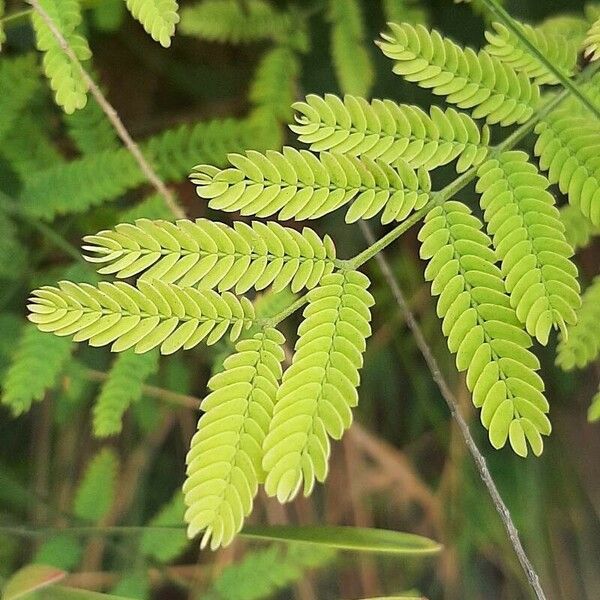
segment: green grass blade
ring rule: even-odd
[[[362,552],[404,555],[431,555],[440,552],[442,548],[440,544],[428,538],[413,534],[388,530],[366,528],[335,526],[249,526],[243,529],[241,535],[246,538],[291,543],[301,542],[322,545],[343,550]]]

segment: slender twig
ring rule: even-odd
[[[38,0],[27,0],[35,12],[37,12],[48,28],[64,53],[78,69],[90,92],[112,125],[127,149],[132,155],[148,180],[156,190],[163,198],[166,206],[176,218],[185,218],[185,213],[176,200],[174,196],[144,156],[140,149],[127,130],[117,112],[107,99],[80,62],[75,53],[51,17],[40,4]]]
[[[411,331],[416,343],[424,358],[434,380],[447,404],[453,418],[456,422],[467,447],[472,456],[479,474],[485,485],[496,509],[508,534],[510,542],[524,571],[528,581],[535,593],[538,600],[546,600],[545,594],[541,586],[538,575],[527,555],[522,545],[518,531],[494,481],[485,459],[473,438],[467,423],[458,409],[458,402],[444,377],[436,359],[431,350],[404,296],[397,280],[384,254],[381,252],[376,255],[376,260],[386,280],[399,307],[404,314],[406,322]],[[365,221],[361,221],[360,226],[367,242],[372,244],[375,239],[371,228]]]

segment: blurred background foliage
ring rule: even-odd
[[[7,0],[3,52],[0,56],[0,380],[2,384],[0,432],[0,573],[6,579],[25,563],[38,562],[69,571],[69,584],[131,598],[249,600],[264,598],[349,599],[402,593],[434,599],[526,599],[529,593],[503,529],[435,385],[375,264],[367,264],[378,302],[363,377],[356,425],[333,451],[330,478],[310,497],[283,507],[262,496],[252,517],[254,523],[322,523],[385,527],[427,535],[445,544],[440,557],[416,561],[333,553],[308,547],[266,547],[241,540],[219,553],[201,552],[181,534],[137,530],[127,535],[32,535],[35,529],[97,525],[101,527],[182,524],[185,453],[197,423],[197,399],[205,394],[207,380],[231,349],[226,343],[170,357],[122,355],[116,359],[107,352],[42,334],[25,324],[24,307],[30,289],[63,278],[92,281],[95,274],[77,258],[81,236],[137,217],[172,218],[120,144],[105,117],[91,98],[84,109],[67,116],[55,105],[43,77],[24,3]],[[185,178],[195,163],[223,163],[227,152],[279,147],[289,139],[290,104],[308,93],[349,92],[427,106],[427,92],[401,82],[372,42],[388,20],[419,22],[438,28],[461,43],[482,46],[486,15],[479,3],[455,5],[447,0],[272,0],[183,0],[179,27],[169,49],[160,48],[126,12],[122,0],[81,0],[84,33],[94,54],[88,66],[162,177],[169,182],[189,217],[226,218],[209,213]],[[508,450],[491,452],[482,427],[473,428],[551,599],[600,599],[600,437],[597,425],[586,423],[586,410],[598,384],[598,366],[570,375],[555,369],[552,344],[541,353],[555,429],[541,458],[520,459]],[[468,418],[476,418],[462,379],[455,374],[416,251],[414,230],[386,253]],[[583,27],[584,2],[569,0],[510,0],[503,3],[513,16],[533,24],[547,20],[547,27]],[[358,228],[331,216],[316,223],[317,232],[331,234],[343,258],[366,247]],[[590,281],[598,270],[598,243],[580,254],[583,281]],[[270,316],[289,303],[289,296],[264,294],[259,300],[259,311]],[[460,198],[474,205],[475,191],[467,190]],[[436,175],[442,184],[452,176],[449,168]],[[286,335],[293,340],[294,319],[287,323]],[[555,21],[556,14],[579,15]]]

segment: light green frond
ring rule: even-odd
[[[300,70],[300,65],[296,53],[289,47],[283,45],[273,48],[265,53],[260,62],[250,89],[249,95],[250,99],[256,106],[255,110],[266,111],[274,117],[277,121],[286,122],[291,118],[292,111],[291,106],[296,97],[297,78]]]
[[[275,544],[265,549],[253,550],[247,553],[241,561],[230,565],[226,567],[203,597],[203,600],[261,600],[272,597],[279,591],[286,589],[295,582],[302,581],[305,577],[308,569],[326,565],[334,559],[335,553],[330,549],[308,544],[299,544],[283,548]]]
[[[331,22],[331,52],[336,75],[340,88],[344,92],[365,96],[369,95],[375,76],[368,49],[365,45],[365,36],[363,28],[363,18],[360,4],[358,0],[329,0],[329,18]]]
[[[200,419],[187,456],[187,477],[183,489],[188,510],[185,515],[190,539],[203,530],[201,548],[210,544],[211,549],[229,545],[236,534],[241,530],[245,517],[250,513],[259,483],[265,479],[261,464],[263,456],[262,445],[269,427],[281,374],[281,363],[285,357],[282,347],[285,339],[277,330],[270,328],[250,339],[240,341],[236,347],[236,352],[225,360],[224,370],[211,378],[208,385],[211,392],[202,402],[201,408],[205,412]]]
[[[496,159],[487,161],[479,168],[477,190],[481,195],[480,203],[483,210],[488,233],[493,238],[493,245],[502,264],[502,272],[512,307],[530,335],[537,338],[543,345],[547,343],[550,329],[554,326],[563,330],[577,321],[576,312],[581,305],[579,285],[577,281],[577,268],[570,259],[574,251],[566,241],[559,211],[555,206],[554,197],[547,190],[549,183],[547,179],[539,174],[526,153],[520,151],[504,152]]]
[[[536,132],[539,136],[536,142],[534,152],[539,157],[540,167],[547,172],[550,182],[558,185],[561,192],[568,195],[569,203],[578,207],[594,226],[600,226],[600,161],[598,153],[600,148],[600,125],[586,117],[573,115],[568,108],[555,112],[536,127]]]
[[[211,41],[226,42],[235,44],[255,42],[261,40],[270,40],[286,42],[290,33],[296,28],[295,21],[290,14],[277,10],[268,2],[264,0],[246,0],[243,4],[235,0],[205,0],[192,6],[186,7],[181,12],[180,32],[186,35],[190,35]]]
[[[600,421],[600,384],[598,390],[598,391],[592,398],[587,414],[587,418],[588,422],[596,422]]]
[[[72,336],[75,342],[88,341],[91,346],[104,346],[110,344],[112,352],[120,352],[132,348],[138,353],[143,353],[159,346],[162,354],[170,354],[182,348],[189,349],[205,339],[208,345],[215,343],[230,330],[231,340],[237,339],[242,331],[250,326],[254,319],[253,307],[249,300],[243,297],[239,299],[229,292],[219,294],[212,290],[199,290],[192,288],[184,288],[157,280],[149,281],[138,281],[138,288],[122,282],[113,283],[100,282],[97,287],[89,284],[75,284],[68,281],[59,281],[59,287],[45,286],[33,292],[30,301],[28,318],[42,331],[54,333],[59,336]]]
[[[173,496],[171,500],[164,505],[157,514],[152,517],[147,524],[149,528],[143,534],[140,541],[140,550],[144,555],[153,559],[162,564],[169,563],[180,555],[190,543],[183,528],[184,524],[185,503],[182,491],[178,490]],[[169,530],[161,531],[157,528],[171,528],[181,527],[180,531]]]
[[[66,163],[56,165],[44,170],[30,173],[21,195],[21,204],[29,214],[49,221],[57,215],[83,212],[103,202],[115,199],[146,181],[133,156],[123,147],[116,150],[94,153]],[[270,140],[264,140],[267,134],[257,130],[254,124],[246,120],[225,119],[177,127],[149,139],[142,147],[145,155],[156,168],[160,176],[168,181],[179,180],[189,173],[189,168],[198,158],[216,164],[224,164],[228,152],[248,148],[262,149],[270,146]],[[55,181],[60,181],[61,185],[57,186]]]
[[[583,43],[584,53],[585,57],[589,60],[594,61],[600,58],[600,18],[591,25],[591,26],[587,32],[586,37]]]
[[[93,97],[83,109],[77,111],[71,114],[66,114],[64,118],[70,138],[72,139],[79,151],[83,154],[92,154],[107,150],[114,150],[119,147],[120,142],[113,127],[96,101]]]
[[[6,135],[20,118],[23,110],[30,102],[35,94],[39,92],[39,75],[34,53],[14,58],[1,57],[0,65],[0,90],[4,90],[0,95],[0,141]]]
[[[577,324],[567,328],[566,332],[559,337],[559,344],[557,350],[556,364],[566,371],[584,368],[600,355],[600,276],[597,276],[582,296],[582,305],[579,311]]]
[[[297,112],[295,124],[289,127],[298,135],[301,142],[308,144],[314,152],[330,151],[353,156],[362,156],[392,164],[401,158],[414,168],[421,167],[429,171],[457,159],[456,170],[460,173],[483,161],[488,152],[489,128],[485,124],[480,132],[479,127],[470,117],[451,108],[444,110],[432,105],[429,115],[417,106],[397,104],[390,100],[374,100],[369,102],[360,97],[347,95],[342,99],[328,93],[322,98],[315,95],[308,95],[305,102],[296,103],[294,107]]]
[[[486,31],[485,36],[488,42],[485,49],[490,55],[495,57],[518,72],[522,72],[539,85],[548,84],[558,84],[560,80],[536,57],[531,55],[514,33],[501,23],[495,22],[491,24],[495,31]],[[522,32],[527,39],[543,53],[545,57],[567,77],[572,77],[576,65],[578,53],[578,46],[577,41],[564,36],[559,29],[552,34],[525,24],[518,23]]]
[[[104,447],[96,453],[88,464],[82,479],[76,492],[73,507],[73,514],[79,519],[90,522],[97,523],[108,513],[114,501],[117,489],[117,478],[119,470],[119,459],[116,453],[112,448]]]
[[[34,11],[32,15],[32,20],[36,38],[36,44],[38,49],[44,52],[43,63],[45,73],[55,94],[55,101],[69,114],[84,107],[87,101],[87,85],[78,66],[72,62],[62,49],[40,14]],[[82,20],[79,2],[75,0],[40,0],[40,4],[66,40],[79,61],[88,61],[92,56],[86,39],[76,31]]]
[[[589,219],[584,216],[578,207],[568,204],[560,208],[560,219],[565,228],[565,236],[568,243],[576,250],[587,247],[591,241],[593,237],[600,235],[600,226],[594,226]]]
[[[309,151],[285,147],[282,153],[269,150],[264,154],[248,150],[245,155],[229,154],[231,168],[220,170],[212,166],[200,165],[191,177],[201,198],[209,199],[209,207],[219,210],[266,217],[278,213],[278,220],[302,220],[319,218],[351,202],[345,218],[348,223],[371,218],[382,211],[381,223],[404,220],[413,210],[420,208],[427,202],[431,185],[428,173],[422,169],[415,171],[403,161],[398,160],[394,168],[379,160],[375,161],[364,157],[359,158],[335,153],[323,152],[317,157]]]
[[[1,402],[10,409],[13,415],[17,416],[28,411],[34,401],[42,401],[46,391],[56,386],[60,375],[67,363],[71,354],[72,346],[69,340],[44,335],[33,326],[26,326],[16,344],[16,348],[10,365],[3,379]]]
[[[383,10],[386,18],[386,22],[393,22],[398,23],[402,22],[415,23],[422,23],[427,22],[429,16],[419,0],[383,0]]]
[[[339,440],[352,421],[351,408],[358,404],[359,370],[362,366],[367,337],[371,334],[370,322],[373,299],[368,291],[369,281],[365,275],[355,271],[326,275],[319,286],[308,293],[308,301],[291,365],[284,373],[282,383],[278,390],[272,420],[263,447],[264,452],[263,467],[266,472],[265,489],[268,495],[275,496],[283,503],[292,500],[303,486],[304,495],[310,495],[316,481],[323,482],[327,475],[330,450],[329,437]]]
[[[382,35],[383,40],[378,43],[384,54],[395,61],[394,72],[409,81],[418,83],[420,87],[431,89],[434,94],[446,97],[446,101],[463,109],[470,109],[474,118],[485,118],[489,124],[499,123],[504,126],[528,121],[539,102],[540,89],[523,73],[517,73],[510,67],[483,50],[476,54],[471,48],[462,48],[435,30],[429,31],[421,25],[415,26],[405,23],[400,25],[390,23],[391,33]]]
[[[171,39],[174,35],[176,25],[179,21],[178,8],[178,4],[176,0],[126,0],[126,4],[127,8],[133,17],[141,23],[147,33],[156,41],[166,48],[171,45]]]
[[[118,224],[114,230],[107,230],[84,238],[86,259],[96,264],[100,274],[112,274],[119,278],[139,277],[149,280],[158,279],[184,287],[196,286],[200,289],[216,288],[221,292],[234,288],[237,295],[254,288],[260,290],[272,284],[275,292],[289,286],[295,292],[305,287],[309,289],[315,287],[323,276],[332,272],[335,266],[335,247],[328,235],[322,241],[313,230],[305,227],[301,233],[295,229],[283,227],[275,222],[253,222],[249,225],[237,220],[233,227],[205,219],[193,221],[181,220],[174,223],[141,219],[134,224]]]
[[[96,437],[107,437],[121,432],[123,415],[131,404],[137,402],[142,397],[144,381],[158,369],[158,352],[149,352],[140,355],[131,351],[127,351],[117,356],[109,372],[107,380],[103,384],[93,409],[93,430]]]
[[[537,358],[527,349],[533,344],[528,334],[521,329],[521,325],[506,293],[501,271],[495,264],[497,259],[488,236],[481,231],[483,225],[464,204],[450,200],[429,213],[419,234],[422,243],[420,256],[429,261],[424,277],[432,283],[432,294],[439,297],[437,305],[438,317],[443,318],[442,331],[447,338],[450,351],[456,354],[456,365],[459,371],[467,371],[467,385],[472,394],[475,406],[481,408],[481,421],[489,431],[489,439],[494,448],[502,448],[509,439],[514,451],[522,457],[528,454],[527,441],[535,455],[540,455],[543,449],[542,435],[548,435],[552,429],[547,416],[549,405],[543,394],[545,384],[536,372],[540,365]]]

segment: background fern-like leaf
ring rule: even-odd
[[[429,15],[426,8],[422,3],[417,0],[383,0],[383,10],[386,18],[386,22],[392,22],[399,23],[403,22],[412,23],[427,23]]]
[[[0,280],[6,280],[13,281],[19,278],[27,267],[27,260],[28,256],[26,247],[21,241],[18,236],[18,228],[16,223],[4,213],[0,206]]]
[[[181,17],[180,32],[185,35],[191,35],[212,41],[227,42],[235,44],[254,42],[260,40],[270,40],[295,44],[302,48],[306,43],[304,33],[296,27],[296,22],[288,13],[275,9],[270,3],[263,0],[248,0],[242,5],[235,0],[205,0],[193,6],[186,7],[182,10]]]
[[[39,172],[56,165],[62,161],[62,157],[50,138],[47,124],[42,122],[41,119],[30,114],[21,114],[13,123],[12,127],[8,129],[0,145],[0,155],[8,164],[21,183],[31,177],[32,173]]]
[[[66,114],[64,118],[70,136],[79,151],[83,154],[93,154],[107,150],[116,150],[119,146],[119,140],[113,128],[95,99],[91,98],[83,109],[77,111],[72,114]]]
[[[153,559],[162,564],[168,563],[178,557],[185,549],[189,545],[189,541],[185,533],[184,524],[185,504],[182,492],[178,490],[173,496],[148,522],[149,529],[143,533],[140,543],[140,548],[144,555]],[[164,532],[160,531],[161,527],[170,528],[181,527],[181,531],[173,531],[166,528]]]
[[[560,336],[557,351],[556,363],[564,370],[581,369],[588,365],[600,355],[600,276],[597,276],[585,291],[582,297],[582,305],[578,315],[578,323],[567,328],[566,332]]]
[[[547,179],[541,176],[524,152],[514,151],[501,154],[496,159],[486,162],[479,168],[477,190],[482,193],[481,202],[488,233],[492,236],[494,247],[502,263],[502,271],[510,297],[512,307],[530,335],[536,337],[542,344],[546,344],[552,325],[563,330],[577,321],[576,312],[581,303],[579,295],[580,289],[577,279],[577,267],[569,260],[574,252],[565,239],[559,213],[554,204],[554,198],[547,190],[549,183]]]
[[[295,582],[299,581],[306,576],[306,570],[325,566],[334,559],[335,553],[329,549],[307,545],[291,545],[286,550],[274,545],[267,549],[255,550],[247,554],[241,562],[227,567],[211,587],[205,596],[206,600],[261,600],[287,588]]]
[[[547,415],[549,405],[543,394],[544,383],[536,372],[540,365],[538,360],[528,349],[532,343],[528,334],[521,329],[521,325],[507,295],[500,270],[495,265],[496,259],[489,237],[481,231],[483,225],[462,202],[449,201],[429,212],[419,235],[421,242],[421,257],[430,260],[424,276],[432,283],[432,294],[439,297],[437,305],[438,316],[443,318],[442,331],[447,338],[449,350],[456,354],[456,365],[459,371],[467,371],[467,386],[472,393],[474,405],[481,408],[481,421],[489,431],[489,440],[495,448],[501,448],[509,441],[514,451],[523,457],[528,454],[528,442],[535,455],[541,454],[543,447],[541,435],[549,435],[551,428]]]
[[[104,447],[96,453],[87,466],[84,474],[79,484],[74,501],[73,512],[75,516],[85,521],[97,523],[107,514],[111,507],[115,498],[117,490],[117,479],[119,468],[119,458],[115,451],[108,447]]]
[[[277,121],[285,122],[290,119],[292,112],[291,106],[296,98],[297,79],[300,67],[297,55],[291,47],[284,45],[280,45],[266,52],[263,56],[259,64],[249,92],[250,99],[256,106],[255,111],[265,111]]]
[[[560,219],[565,228],[565,237],[568,243],[576,250],[587,247],[593,237],[600,235],[600,227],[595,227],[590,220],[585,217],[578,207],[571,205],[565,205],[560,208]]]
[[[351,408],[358,404],[359,370],[362,366],[366,340],[370,333],[370,307],[375,302],[368,291],[369,281],[365,275],[355,271],[331,274],[323,278],[319,286],[308,293],[308,301],[291,365],[284,373],[282,383],[278,390],[273,415],[264,444],[263,466],[266,472],[265,489],[270,496],[276,496],[280,502],[290,501],[298,494],[302,486],[305,496],[310,494],[316,481],[323,482],[327,476],[330,447],[329,438],[339,439],[352,422]]]
[[[11,364],[6,373],[3,380],[1,401],[5,406],[9,407],[13,415],[17,416],[29,410],[33,402],[43,400],[46,391],[56,386],[60,375],[64,368],[71,354],[72,344],[68,339],[45,335],[32,326],[27,326],[18,340]]]
[[[210,545],[211,549],[229,545],[242,526],[245,518],[251,510],[259,482],[263,481],[262,460],[262,444],[269,427],[284,355],[281,347],[285,340],[277,330],[270,328],[248,340],[241,340],[236,347],[236,353],[225,359],[223,371],[213,376],[208,385],[212,392],[202,401],[201,408],[204,412],[200,420],[187,457],[187,478],[183,488],[188,509],[185,514],[190,538],[204,530],[201,546]]]
[[[37,65],[33,54],[27,54],[22,56],[11,58],[3,57],[0,63],[0,89],[5,91],[0,96],[0,141],[13,126],[23,110],[30,102],[35,94],[39,92],[39,81]]]
[[[58,164],[34,173],[29,173],[21,194],[21,205],[30,215],[51,221],[56,215],[83,212],[103,202],[116,199],[127,191],[143,183],[145,178],[136,162],[125,148],[90,154],[65,164]],[[269,146],[271,133],[258,131],[254,122],[229,119],[200,123],[190,126],[184,125],[164,132],[149,139],[144,145],[143,149],[162,177],[168,181],[177,180],[188,174],[190,166],[197,158],[223,165],[228,151],[244,147],[255,147],[261,149]],[[58,180],[62,181],[60,187],[52,184]]]
[[[361,15],[361,6],[359,0],[329,0],[329,16],[331,23],[331,51],[336,74],[340,87],[344,92],[364,96],[368,96],[374,81],[375,76],[368,49],[364,43],[363,19]]]
[[[107,437],[121,432],[123,415],[130,405],[138,401],[142,397],[144,383],[149,376],[156,372],[158,365],[158,352],[153,351],[141,355],[128,351],[117,356],[95,402],[93,410],[93,430],[96,437]]]

